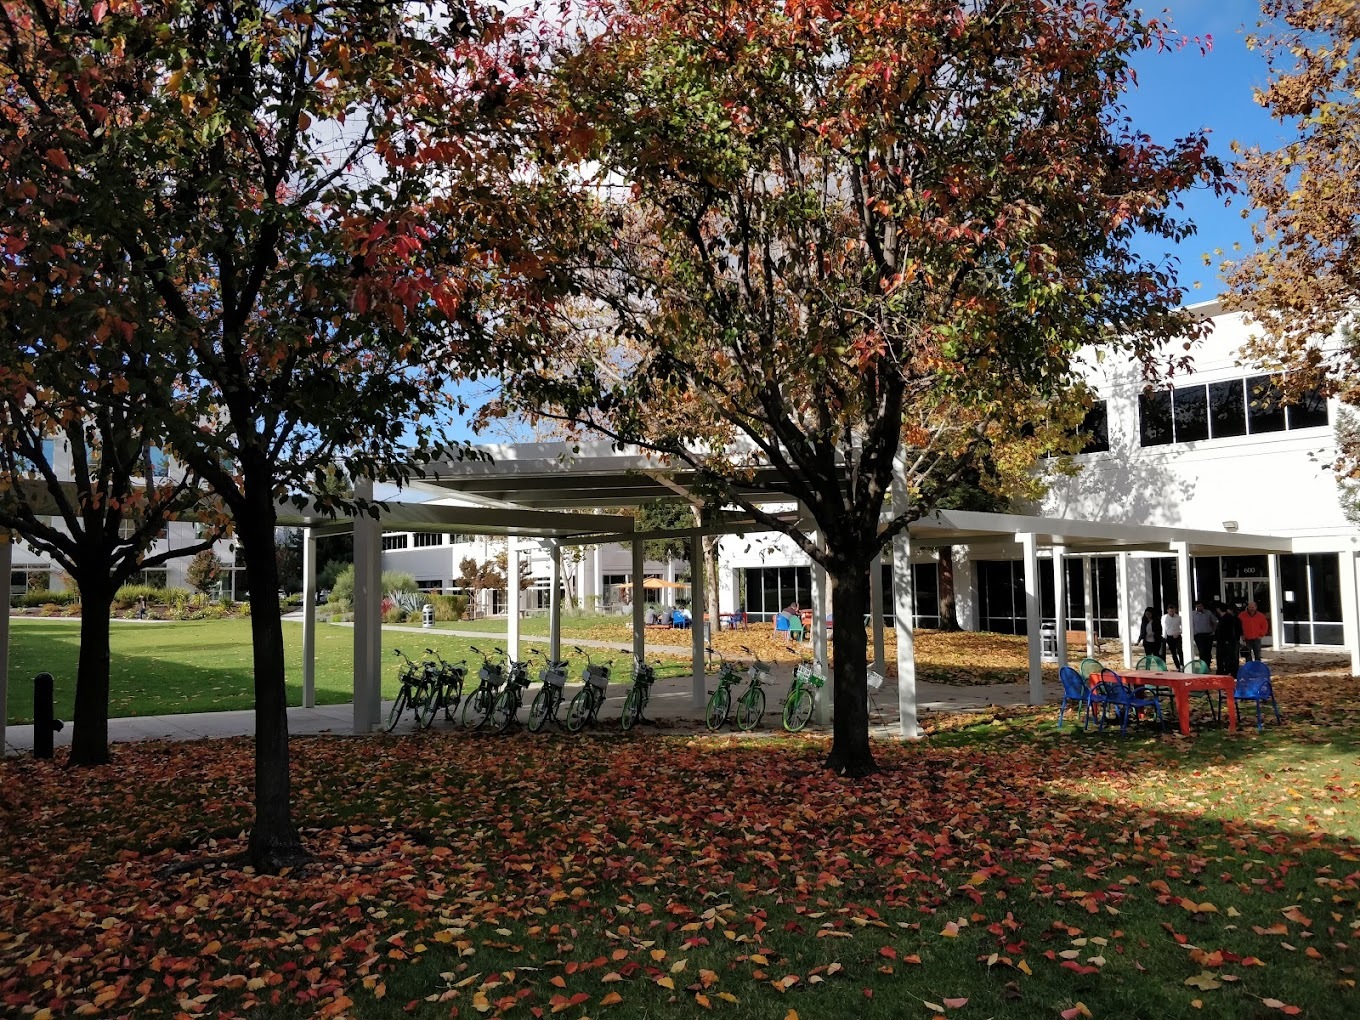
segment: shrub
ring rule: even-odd
[[[428,596],[428,601],[434,606],[435,614],[435,620],[441,622],[454,622],[462,619],[466,609],[467,599],[466,595],[451,595],[433,594]]]
[[[353,564],[347,564],[336,576],[331,590],[330,601],[342,608],[350,608],[353,604],[354,580],[354,571]]]
[[[37,608],[50,605],[59,606],[68,606],[79,602],[79,592],[67,591],[52,591],[45,589],[35,589],[24,593],[16,599],[16,604],[23,608]]]
[[[209,548],[201,551],[192,558],[186,570],[186,577],[190,585],[199,592],[207,594],[215,589],[222,575],[223,565],[216,555]]]
[[[398,607],[394,606],[383,611],[383,622],[390,624],[399,624],[405,622],[406,618],[406,613]]]
[[[149,605],[166,605],[168,589],[138,584],[125,584],[117,590],[114,596],[113,607],[117,609],[126,609],[135,607],[139,599],[145,598]]]
[[[381,578],[381,590],[387,593],[419,592],[414,576],[408,573],[393,571],[383,571]]]

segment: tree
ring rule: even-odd
[[[688,503],[675,499],[657,499],[637,507],[635,513],[636,528],[641,531],[680,531],[695,527],[694,509]],[[688,563],[690,558],[689,542],[684,536],[677,538],[654,539],[644,543],[644,555],[651,560],[680,560]]]
[[[469,557],[461,560],[459,567],[460,573],[453,583],[454,586],[468,593],[469,618],[473,618],[479,605],[479,594],[484,589],[501,590],[505,588],[505,569],[503,561],[498,568],[498,560],[479,561],[474,558]]]
[[[303,567],[302,561],[303,553],[302,548],[304,537],[301,529],[280,529],[282,536],[281,541],[276,535],[276,562],[280,586],[280,590],[291,594],[301,591]]]
[[[28,301],[24,284],[44,263],[40,245],[28,250],[22,235],[0,225],[0,264],[5,270],[0,286],[0,351],[0,527],[16,533],[67,571],[81,594],[82,609],[70,762],[80,767],[107,763],[110,678],[110,612],[115,591],[140,571],[211,546],[217,530],[210,526],[207,540],[181,547],[152,550],[167,523],[176,516],[206,513],[192,471],[155,469],[164,459],[152,454],[154,419],[136,408],[102,408],[92,412],[80,406],[80,394],[121,386],[126,356],[116,343],[69,346],[63,334],[43,333],[34,327],[46,320],[47,309]],[[117,311],[86,305],[84,295],[52,294],[47,306],[66,306],[60,317],[70,325],[81,321],[95,334]]]
[[[546,414],[661,452],[766,526],[787,535],[829,573],[836,620],[859,621],[866,611],[872,557],[952,484],[984,444],[1008,478],[1024,479],[1080,411],[1082,392],[1073,359],[1087,345],[1120,351],[1152,369],[1164,341],[1193,339],[1202,328],[1180,309],[1174,263],[1139,257],[1132,244],[1140,233],[1179,240],[1194,228],[1175,214],[1177,194],[1198,182],[1221,188],[1221,171],[1200,134],[1160,146],[1128,124],[1119,103],[1132,82],[1131,55],[1172,38],[1168,28],[1121,3],[875,0],[852,4],[757,2],[737,6],[641,0],[613,6],[560,67],[561,116],[582,147],[582,187],[598,201],[596,216],[575,221],[590,234],[578,285],[591,310],[546,364],[518,379],[518,392]],[[827,767],[857,776],[875,768],[868,738],[865,631],[857,625],[835,627],[835,729]],[[801,504],[805,521],[792,522],[769,509],[781,501]],[[906,500],[887,500],[899,458]]]
[[[1360,333],[1340,327],[1353,322],[1360,299],[1360,153],[1360,7],[1351,0],[1264,0],[1262,32],[1248,37],[1248,46],[1264,48],[1270,81],[1255,99],[1296,137],[1274,150],[1233,146],[1239,157],[1235,168],[1258,215],[1251,225],[1257,249],[1240,263],[1227,263],[1225,307],[1247,311],[1262,331],[1246,344],[1243,351],[1266,367],[1283,373],[1280,384],[1284,401],[1294,402],[1316,389],[1354,405],[1360,402]],[[1341,449],[1336,467],[1343,476],[1360,477],[1360,445],[1353,436]]]
[[[137,353],[126,393],[102,395],[108,403],[155,408],[169,449],[213,491],[231,515],[251,588],[256,726],[255,816],[248,855],[259,868],[278,869],[303,853],[292,822],[282,635],[275,539],[278,500],[313,489],[322,508],[370,509],[367,502],[326,488],[337,462],[353,477],[406,481],[424,459],[448,455],[440,429],[460,407],[444,386],[450,375],[500,370],[524,338],[505,323],[491,330],[493,298],[524,311],[553,281],[535,234],[567,207],[537,201],[550,173],[530,171],[540,148],[535,62],[546,40],[522,32],[522,21],[478,4],[377,4],[361,0],[170,0],[79,5],[60,0],[0,0],[7,231],[47,264],[27,284],[38,300],[77,283],[118,310],[118,341]],[[56,316],[35,334],[87,345],[97,340]]]
[[[211,549],[204,549],[194,556],[187,567],[186,576],[189,584],[197,591],[205,595],[212,593],[220,582],[223,571],[222,563]]]

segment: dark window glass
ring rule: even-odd
[[[1066,574],[1067,600],[1067,614],[1069,620],[1084,620],[1085,613],[1083,561],[1079,559],[1068,559],[1065,564]]]
[[[1207,390],[1205,386],[1179,387],[1173,391],[1173,397],[1175,428],[1175,438],[1178,443],[1198,441],[1208,439],[1208,405]]]
[[[1306,557],[1301,555],[1280,555],[1279,560],[1279,577],[1282,613],[1287,620],[1308,620],[1311,614],[1307,580],[1307,566]],[[1292,594],[1293,598],[1292,603],[1287,596]]]
[[[1246,380],[1247,398],[1247,414],[1250,433],[1256,434],[1285,430],[1284,410],[1279,398],[1279,392],[1270,375],[1251,376]]]
[[[1100,557],[1093,560],[1095,614],[1098,619],[1118,621],[1117,574],[1116,560],[1111,557]]]
[[[915,626],[935,628],[939,626],[938,583],[938,568],[936,562],[913,564],[914,600]]]
[[[1079,433],[1085,438],[1081,451],[1085,453],[1108,452],[1110,448],[1108,429],[1108,408],[1106,400],[1099,400],[1088,410]]]
[[[1194,586],[1194,597],[1205,604],[1206,608],[1220,598],[1222,577],[1219,557],[1197,557],[1192,559],[1192,571]]]
[[[1323,427],[1329,424],[1327,401],[1314,389],[1300,396],[1299,400],[1286,408],[1286,412],[1289,430],[1316,427]]]
[[[1338,554],[1311,554],[1308,556],[1310,579],[1310,592],[1313,620],[1333,622],[1342,620],[1341,601],[1341,591]]]
[[[1146,447],[1170,444],[1173,440],[1173,425],[1171,395],[1169,391],[1162,390],[1141,394],[1139,402],[1140,432],[1140,445]]]
[[[1214,438],[1236,437],[1246,434],[1246,424],[1243,381],[1238,379],[1224,382],[1212,383],[1208,385],[1210,434]]]
[[[1344,632],[1342,624],[1316,624],[1311,628],[1313,643],[1319,645],[1342,645],[1344,641]]]
[[[977,569],[981,599],[980,614],[981,629],[1009,633],[1013,631],[1013,603],[1009,562],[981,561],[977,565]]]
[[[1055,620],[1055,589],[1052,565],[1052,561],[1047,562],[1040,560],[1039,570],[1040,584],[1040,615],[1043,620]],[[1022,592],[1020,605],[1024,605]]]

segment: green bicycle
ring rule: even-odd
[[[435,661],[428,671],[434,683],[433,704],[426,727],[432,723],[439,709],[443,709],[445,721],[453,721],[457,716],[463,694],[463,689],[467,671],[466,662],[450,663],[435,649],[426,648],[427,656],[433,656]]]
[[[721,652],[709,646],[708,653],[717,657],[719,663],[718,686],[709,697],[705,715],[705,722],[709,730],[716,731],[722,728],[726,723],[732,702],[732,688],[741,681],[741,675],[735,665],[727,661]]]
[[[797,732],[805,726],[813,714],[817,691],[824,687],[826,678],[817,673],[813,667],[811,658],[800,655],[791,645],[790,650],[802,659],[794,669],[793,682],[784,704],[783,723],[786,730],[790,732]]]
[[[736,719],[738,727],[744,731],[749,731],[758,726],[765,710],[766,700],[763,687],[770,679],[770,665],[760,661],[755,652],[743,645],[741,649],[751,656],[752,664],[748,672],[749,684],[747,688],[737,699]]]
[[[470,650],[483,657],[483,664],[478,673],[479,684],[464,701],[461,716],[461,723],[464,728],[475,729],[485,724],[490,718],[501,687],[505,681],[503,665],[491,661],[487,654],[472,645]],[[497,652],[504,654],[498,647]]]
[[[414,662],[397,648],[393,653],[403,661],[398,677],[400,687],[396,698],[389,711],[387,731],[391,732],[397,725],[407,708],[412,709],[418,730],[427,728],[434,716],[437,706],[437,682],[434,677],[432,664]]]
[[[527,659],[518,661],[511,659],[509,663],[509,674],[506,687],[495,700],[490,721],[498,734],[505,734],[517,721],[518,712],[523,702],[523,693],[530,681]]]
[[[609,684],[611,668],[609,664],[594,664],[587,652],[577,646],[574,651],[586,657],[587,665],[583,671],[582,676],[584,683],[582,690],[575,695],[570,703],[565,725],[570,733],[578,733],[589,723],[597,721],[599,711],[605,700],[605,693]]]
[[[563,700],[563,691],[567,676],[567,668],[568,664],[566,660],[552,661],[545,656],[545,665],[540,674],[542,686],[532,702],[529,713],[528,728],[530,732],[537,733],[542,731],[549,721],[557,721],[557,713]]]
[[[654,666],[635,656],[633,664],[632,685],[625,700],[620,721],[622,730],[627,731],[639,722],[650,722],[643,715],[650,696],[650,691],[656,679],[656,671]]]

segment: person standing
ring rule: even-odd
[[[1216,615],[1207,609],[1202,601],[1195,601],[1191,622],[1193,639],[1196,647],[1198,656],[1208,667],[1212,659],[1212,649],[1217,622]]]
[[[1243,613],[1239,618],[1242,634],[1247,650],[1247,660],[1262,661],[1262,640],[1269,632],[1269,618],[1264,614],[1259,612],[1255,602],[1248,602]]]
[[[1145,656],[1161,656],[1162,648],[1162,629],[1160,620],[1152,607],[1147,607],[1140,622],[1140,626],[1138,640],[1142,643]]]
[[[1219,617],[1214,636],[1216,648],[1216,674],[1236,677],[1240,662],[1238,656],[1242,631],[1240,622],[1232,607],[1221,602],[1214,607]]]
[[[1170,605],[1161,619],[1161,628],[1168,656],[1173,660],[1176,671],[1184,671],[1184,661],[1182,649],[1183,622],[1176,605]]]

